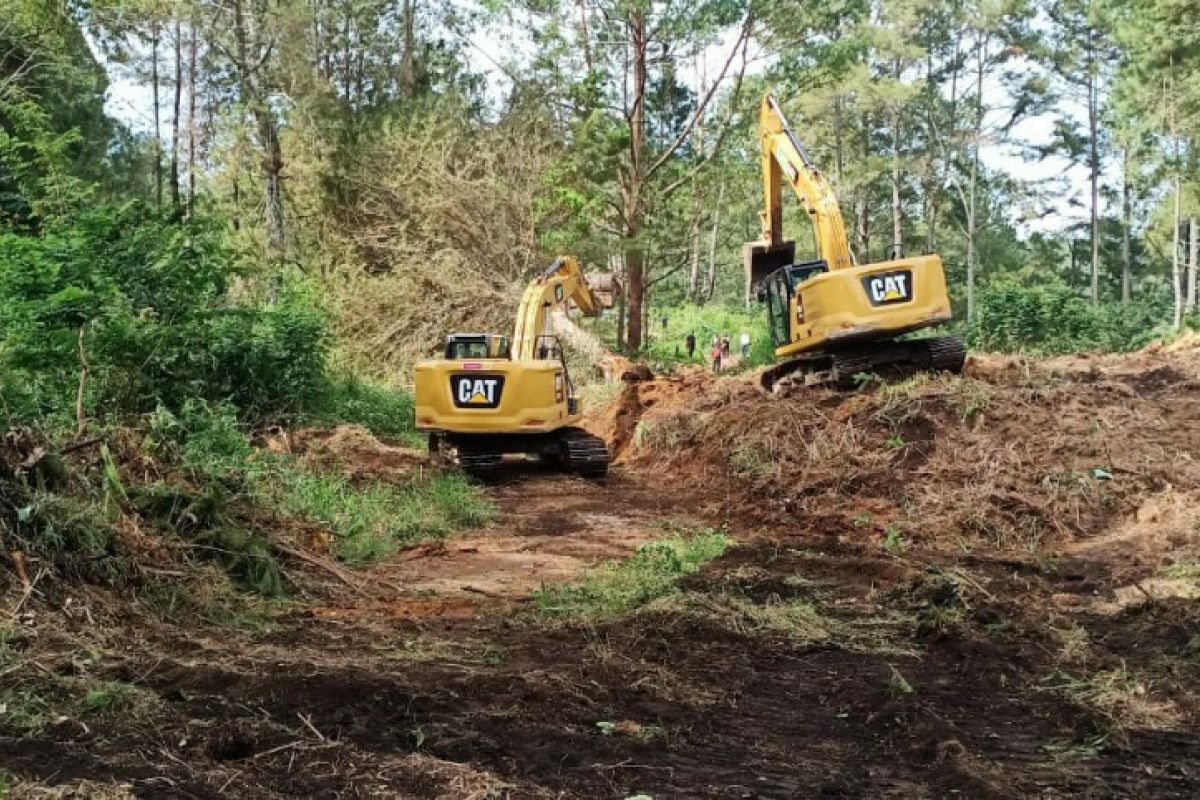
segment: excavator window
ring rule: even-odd
[[[535,357],[539,360],[554,360],[563,361],[563,355],[562,348],[556,336],[538,336],[535,345]]]
[[[769,315],[771,335],[775,346],[781,346],[790,342],[788,313],[790,296],[792,291],[788,274],[789,270],[785,268],[774,273],[765,279],[764,284]]]

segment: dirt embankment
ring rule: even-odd
[[[618,462],[694,491],[709,507],[761,522],[791,524],[867,539],[1031,553],[1058,549],[1121,554],[1123,566],[1134,572],[1194,551],[1200,508],[1200,349],[1035,361],[1012,357],[973,357],[963,377],[924,377],[854,393],[809,388],[774,397],[756,390],[753,379],[712,378],[699,372],[626,386],[617,402],[593,421],[593,429],[609,438]]]

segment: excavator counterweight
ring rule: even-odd
[[[955,337],[900,339],[902,335],[944,323],[952,317],[941,258],[933,254],[862,265],[855,263],[841,210],[830,183],[806,154],[774,97],[767,94],[760,107],[759,130],[764,198],[761,240],[747,243],[743,248],[747,293],[766,303],[777,365],[763,375],[764,387],[773,390],[799,373],[805,383],[830,383],[850,389],[860,374],[903,375],[926,370],[962,371],[966,350]],[[783,185],[790,186],[811,221],[817,253],[814,260],[796,262],[796,242],[783,239]]]

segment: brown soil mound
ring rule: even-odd
[[[760,392],[753,377],[713,379],[701,372],[626,386],[617,402],[594,421],[593,429],[607,437],[618,460],[721,499],[721,507],[773,523],[797,517],[832,534],[877,537],[899,543],[929,541],[1036,551],[1047,545],[1111,538],[1120,545],[1130,567],[1161,566],[1164,544],[1193,548],[1200,509],[1188,499],[1200,490],[1200,431],[1194,423],[1200,413],[1200,349],[1159,349],[1123,356],[1076,356],[1034,362],[1020,357],[975,356],[963,376],[920,376],[904,383],[876,386],[854,393],[802,387],[780,397]]]

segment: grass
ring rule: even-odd
[[[494,508],[468,478],[456,473],[433,475],[404,486],[385,484],[355,486],[343,476],[307,473],[296,469],[283,469],[277,475],[278,482],[267,490],[282,513],[324,524],[334,532],[337,556],[348,562],[362,562],[385,556],[422,541],[442,538],[456,529],[484,524],[494,517]]]
[[[282,516],[301,519],[323,525],[333,533],[335,553],[345,561],[359,563],[382,557],[419,542],[441,538],[458,528],[485,524],[495,512],[479,489],[461,474],[432,474],[405,484],[357,482],[341,474],[310,471],[293,458],[254,450],[230,408],[186,407],[178,415],[159,411],[149,422],[162,452],[181,461],[193,482],[205,488],[198,492],[167,486],[157,492],[162,497],[142,497],[160,516],[220,562],[246,586],[266,595],[280,594],[282,586],[268,542],[239,523],[236,507],[267,508]],[[350,382],[342,385],[338,401],[326,411],[341,422],[349,418],[369,423],[374,431],[399,435],[411,426],[411,397],[368,385]]]
[[[140,709],[145,709],[154,704],[156,696],[144,689],[130,684],[117,681],[112,681],[99,684],[87,690],[81,702],[82,707],[85,712],[93,714],[109,712],[134,713]]]
[[[1165,578],[1184,581],[1200,586],[1200,562],[1180,562],[1164,567],[1159,573]]]
[[[796,644],[808,644],[829,641],[836,635],[839,626],[831,619],[824,615],[816,603],[806,599],[783,599],[773,598],[765,603],[757,604],[742,598],[726,598],[724,602],[732,614],[727,618],[732,629],[745,633],[771,633],[780,635]]]
[[[272,610],[280,601],[265,600],[261,594],[238,590],[232,578],[217,565],[201,565],[189,571],[188,576],[182,580],[149,579],[142,584],[137,593],[138,602],[157,618],[173,624],[193,624],[197,622],[233,631],[257,634],[269,632],[273,626]]]
[[[708,528],[702,528],[669,538],[651,541],[641,546],[631,559],[609,562],[591,571],[580,582],[541,588],[535,595],[537,609],[543,616],[563,619],[584,620],[611,619],[631,613],[654,600],[679,592],[678,579],[697,571],[701,565],[722,555],[731,542],[723,531]]]
[[[1078,678],[1060,673],[1053,688],[1063,692],[1075,702],[1090,708],[1102,715],[1116,732],[1131,729],[1173,729],[1181,720],[1180,709],[1171,699],[1159,696],[1149,682],[1122,667]]]
[[[0,690],[0,707],[3,711],[0,715],[0,730],[5,729],[22,733],[38,733],[51,723],[53,715],[51,705],[37,693],[30,689]]]
[[[735,477],[745,480],[757,480],[777,476],[779,471],[779,462],[770,451],[770,447],[767,442],[751,439],[739,443],[730,454],[728,458],[731,474]]]
[[[495,666],[503,663],[507,655],[505,649],[494,644],[457,641],[429,636],[419,635],[415,637],[407,637],[395,642],[381,644],[375,649],[386,657],[399,661],[415,663],[441,663]]]

